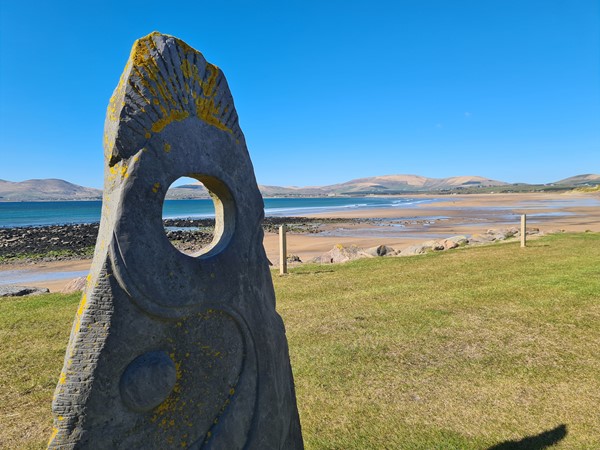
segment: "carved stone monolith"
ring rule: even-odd
[[[137,41],[109,104],[105,125],[105,176],[101,224],[91,270],[76,316],[53,403],[54,425],[49,448],[127,448],[294,449],[303,447],[284,326],[275,309],[275,297],[262,239],[263,204],[229,88],[222,72],[191,47],[174,37],[153,33]],[[200,180],[211,192],[215,206],[216,222],[213,242],[194,257],[179,252],[164,235],[161,210],[168,186],[182,175]]]

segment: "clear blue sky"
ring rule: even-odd
[[[596,0],[523,0],[271,1],[38,1],[0,1],[0,179],[19,181],[31,178],[61,178],[85,186],[102,187],[102,132],[107,103],[123,68],[134,40],[155,30],[182,38],[224,71],[232,91],[259,183],[279,185],[323,185],[365,176],[404,173],[436,177],[479,175],[511,182],[550,182],[580,173],[600,173],[600,2]]]

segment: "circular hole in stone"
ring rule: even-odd
[[[213,177],[200,174],[191,174],[174,181],[170,186],[163,204],[163,223],[166,236],[174,247],[183,253],[192,256],[202,256],[216,253],[226,245],[233,231],[235,221],[233,200],[229,191],[223,182]]]

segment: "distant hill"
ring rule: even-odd
[[[15,182],[0,180],[0,201],[35,201],[88,200],[101,200],[102,196],[102,191],[98,189],[84,187],[70,183],[66,181],[58,179],[34,179],[21,182]]]
[[[288,186],[289,187],[258,185],[263,197],[292,196],[313,196],[346,195],[389,194],[399,194],[407,192],[423,192],[456,189],[463,187],[483,187],[508,185],[508,183],[475,176],[454,177],[441,179],[430,178],[414,175],[388,175],[357,179],[335,185],[302,187]],[[169,189],[166,199],[204,198],[209,196],[207,192],[200,184],[189,184]]]
[[[276,186],[258,185],[263,197],[292,197],[354,195],[383,195],[415,193],[451,193],[458,192],[465,193],[508,192],[561,191],[582,187],[600,185],[600,174],[583,174],[555,182],[541,185],[513,184],[478,176],[463,176],[444,178],[431,178],[415,175],[387,175],[356,179],[334,185],[301,187],[293,186]],[[0,201],[49,201],[72,200],[100,200],[102,195],[101,190],[79,186],[63,180],[52,179],[15,182],[0,180]],[[200,183],[169,188],[166,199],[186,199],[209,198],[209,194]]]
[[[425,192],[477,187],[503,186],[508,184],[508,183],[477,176],[467,176],[444,178],[443,179],[431,178],[415,175],[386,175],[352,180],[344,183],[328,186],[321,188],[331,193],[338,194],[365,194],[369,193],[378,194],[389,194],[409,192]]]
[[[211,198],[208,192],[204,186],[200,184],[188,184],[170,188],[167,193],[166,199],[171,200],[197,199],[202,198]]]
[[[600,174],[583,174],[564,179],[556,182],[554,184],[573,186],[592,186],[600,184]]]
[[[281,195],[288,196],[319,195],[357,195],[413,193],[459,189],[464,188],[499,186],[509,185],[504,182],[476,176],[453,177],[441,179],[429,178],[416,175],[385,175],[351,180],[347,182],[325,186],[297,187],[259,186],[264,197]]]

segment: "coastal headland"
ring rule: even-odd
[[[500,229],[518,226],[521,214],[528,214],[528,226],[543,233],[561,231],[570,232],[593,231],[600,232],[600,194],[562,193],[524,193],[520,194],[480,194],[444,196],[422,195],[417,197],[427,201],[400,208],[340,210],[309,214],[298,217],[267,217],[263,225],[265,232],[264,245],[268,258],[274,265],[278,265],[278,227],[285,223],[288,228],[288,254],[296,255],[303,263],[326,252],[336,245],[354,245],[363,248],[385,245],[398,250],[430,239],[442,239],[458,235],[472,236],[493,229]],[[52,292],[60,291],[69,282],[89,269],[98,224],[0,229],[0,258],[0,284],[18,283],[48,288]],[[166,235],[181,251],[191,254],[198,251],[212,239],[212,221],[208,219],[172,219],[165,221]],[[37,254],[36,258],[26,258],[30,254]]]

